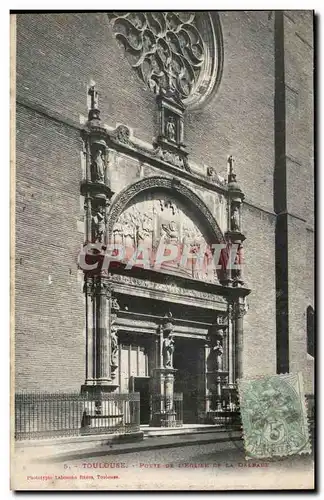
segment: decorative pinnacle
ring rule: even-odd
[[[91,85],[88,91],[88,95],[89,95],[91,100],[90,103],[90,108],[88,118],[90,120],[100,120],[99,100],[99,96],[98,92],[95,87],[95,85]]]
[[[227,163],[228,161],[228,183],[236,181],[236,175],[234,172],[234,163],[235,161],[233,156],[231,154],[228,158]]]
[[[235,161],[233,156],[231,154],[228,158],[229,170],[229,174],[232,174],[233,172],[233,167],[234,161]]]

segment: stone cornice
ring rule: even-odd
[[[190,181],[200,186],[224,195],[228,192],[227,185],[216,184],[209,181],[207,177],[194,172],[190,170],[190,160],[189,163],[189,170],[182,168],[164,160],[160,157],[161,151],[159,148],[152,148],[148,143],[146,148],[143,144],[137,144],[136,139],[131,137],[129,129],[124,126],[119,126],[113,131],[107,130],[108,141],[108,145],[117,151],[125,154],[128,156],[134,157],[140,161],[155,167],[163,171]],[[120,130],[124,130],[121,137],[118,132]]]
[[[244,297],[250,294],[251,290],[245,287],[237,287],[237,288],[220,285],[219,283],[212,283],[167,273],[160,271],[148,270],[140,268],[132,268],[132,270],[125,270],[125,265],[122,264],[115,268],[113,273],[110,274],[110,279],[112,283],[117,283],[121,286],[125,285],[129,287],[134,286],[142,286],[148,290],[150,286],[149,283],[152,283],[152,287],[159,284],[162,292],[170,294],[173,285],[175,294],[178,288],[180,295],[186,292],[190,296],[194,297],[194,291],[198,292],[196,295],[198,299],[200,291],[202,300],[206,301],[210,294],[210,301],[218,301],[221,305],[222,301],[233,300],[240,297]]]

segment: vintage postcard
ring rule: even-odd
[[[315,358],[314,237],[314,12],[309,10],[268,11],[98,11],[11,11],[11,223],[13,239],[11,257],[12,396],[11,485],[12,490],[217,490],[314,489],[314,362]]]

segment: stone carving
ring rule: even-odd
[[[239,231],[240,229],[240,217],[239,208],[238,206],[234,206],[232,209],[231,218],[231,230],[234,231]]]
[[[124,212],[121,217],[120,224],[121,222],[122,228],[122,234],[123,242],[126,247],[128,246],[131,247],[135,245],[136,237],[136,218],[133,213],[129,212]]]
[[[129,128],[124,125],[119,125],[116,130],[115,132],[115,136],[118,141],[125,144],[129,144],[130,142],[130,132]]]
[[[172,335],[169,335],[169,336],[163,339],[163,366],[166,368],[173,368],[173,363],[174,343],[174,339]]]
[[[188,162],[187,158],[183,155],[170,151],[159,146],[157,146],[154,151],[155,155],[156,156],[162,160],[175,166],[190,172],[191,171]]]
[[[134,245],[145,244],[152,245],[153,219],[149,214],[151,211],[145,212],[138,209],[135,204],[123,212],[113,229],[113,242],[116,244],[123,244],[127,247],[134,247]]]
[[[172,179],[164,177],[152,176],[136,182],[120,193],[110,207],[108,223],[108,234],[111,239],[115,223],[116,223],[125,207],[129,204],[133,198],[143,192],[158,188],[173,190],[192,207],[196,210],[197,216],[202,222],[205,221],[206,230],[210,233],[213,242],[218,243],[225,243],[224,237],[214,217],[207,206],[195,193],[180,182],[174,183]]]
[[[172,313],[169,311],[170,312],[166,313],[163,319],[162,329],[164,333],[166,333],[168,336],[173,330]]]
[[[161,223],[161,230],[160,235],[163,240],[168,242],[169,243],[174,243],[178,242],[178,238],[179,232],[177,225],[175,221],[172,221],[166,224]]]
[[[172,91],[176,93],[182,98],[186,98],[195,89],[201,70],[204,65],[206,48],[196,26],[195,13],[183,12],[143,12],[137,13],[131,12],[129,13],[113,13],[108,16],[113,19],[113,27],[116,38],[124,47],[133,67],[141,78],[154,93]]]
[[[191,289],[189,290],[179,286],[173,283],[155,283],[151,281],[124,275],[111,275],[110,278],[112,283],[122,283],[136,287],[141,288],[145,288],[151,290],[156,290],[164,292],[168,294],[174,294],[178,295],[191,297],[211,302],[219,302],[226,303],[226,299],[211,293]]]
[[[88,277],[86,277],[84,283],[83,288],[83,292],[87,295],[91,297],[93,297],[94,291],[94,286],[93,279]]]
[[[221,185],[225,185],[226,183],[225,179],[218,175],[214,168],[212,167],[207,167],[207,176],[210,181],[217,184]]]
[[[137,223],[137,244],[145,244],[145,243],[150,245],[152,244],[153,222],[153,218],[145,213],[141,216],[139,213],[139,219]]]
[[[111,296],[111,283],[105,278],[98,276],[93,279],[93,283],[92,292],[95,295],[104,295],[108,298],[112,297]]]
[[[119,311],[120,309],[120,305],[119,307],[118,301],[116,297],[113,297],[112,300],[111,305],[111,309],[114,311]]]
[[[218,340],[216,340],[216,344],[213,346],[213,350],[216,356],[215,362],[216,361],[215,365],[217,365],[215,367],[217,371],[222,370],[223,356],[223,347],[221,342],[218,338]]]
[[[105,210],[103,206],[99,205],[97,209],[95,209],[93,214],[92,215],[92,232],[93,242],[97,242],[101,243],[104,241],[104,237],[106,228],[106,223]]]
[[[94,121],[100,121],[99,99],[99,95],[97,89],[96,91],[95,85],[94,85],[90,87],[88,91],[88,95],[90,96],[90,105],[89,109],[88,118],[89,122],[92,122],[92,126],[94,126]]]
[[[232,319],[238,319],[244,317],[244,315],[248,312],[248,308],[246,300],[243,302],[236,302],[233,304],[232,313]]]
[[[106,162],[105,151],[103,147],[99,146],[95,145],[97,146],[93,146],[93,151],[91,165],[92,181],[102,183],[104,183],[105,178]]]
[[[111,365],[114,367],[118,367],[118,345],[117,328],[116,326],[112,326],[110,335],[111,339]]]
[[[140,146],[137,142],[133,142],[130,138],[130,133],[129,129],[125,126],[120,126],[109,135],[112,140],[116,141],[134,149],[139,152],[155,160],[162,161],[166,162],[178,168],[180,168],[188,172],[192,173],[188,160],[186,155],[174,151],[168,150],[165,144],[163,148],[159,145],[155,144],[153,150],[151,149]]]
[[[160,208],[162,213],[165,209],[170,209],[172,213],[172,215],[174,215],[178,212],[178,208],[175,203],[171,200],[169,199],[165,199],[167,200],[160,200]]]
[[[171,141],[176,141],[176,128],[175,119],[171,116],[170,116],[167,121],[166,126],[166,137]]]
[[[90,87],[88,93],[90,96],[91,101],[90,104],[90,108],[93,109],[99,109],[99,96],[98,92],[95,88],[95,85],[94,85]]]
[[[218,14],[215,10],[212,15],[207,12],[158,12],[120,12],[108,13],[117,42],[124,48],[127,59],[140,78],[153,93],[160,94],[171,92],[177,95],[187,104],[197,104],[215,92],[220,82],[223,65],[223,51],[222,29]]]

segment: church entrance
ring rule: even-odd
[[[175,343],[174,360],[174,367],[177,371],[175,375],[175,379],[174,392],[179,393],[183,393],[183,423],[186,424],[198,423],[198,402],[199,392],[198,392],[200,376],[199,369],[199,360],[200,350],[196,340],[189,338],[177,338]]]
[[[140,392],[140,423],[141,425],[145,424],[149,424],[150,414],[150,405],[149,382],[149,377],[134,377],[134,392]]]

